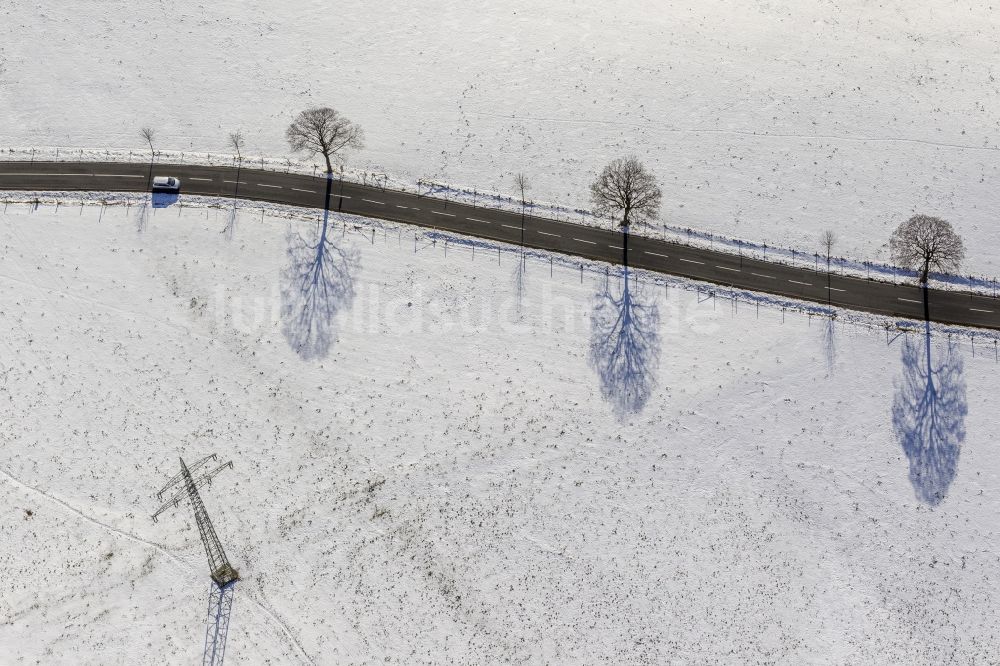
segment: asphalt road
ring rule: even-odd
[[[890,316],[921,320],[925,317],[922,292],[915,284],[893,284],[773,263],[652,238],[629,235],[629,266],[713,283]],[[176,176],[182,180],[182,193],[213,196],[233,196],[236,191],[236,168],[157,164],[153,166],[132,163],[0,162],[0,190],[27,190],[147,191],[150,176]],[[330,198],[331,209],[515,244],[521,239],[521,214],[465,205],[436,198],[335,181]],[[524,227],[525,246],[614,263],[623,262],[622,234],[618,232],[527,215]],[[326,191],[325,178],[244,168],[239,171],[239,198],[321,209]],[[930,318],[938,322],[1000,330],[1000,299],[963,292],[931,290],[928,297]]]

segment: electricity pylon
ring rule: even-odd
[[[186,496],[192,507],[206,553],[212,580],[221,588],[239,579],[238,571],[231,566],[226,555],[198,491],[199,487],[211,483],[211,479],[227,467],[232,469],[232,461],[227,462],[199,474],[196,481],[189,469],[181,458],[181,472],[173,477],[157,494],[158,500],[176,484],[183,482],[183,488],[179,490],[153,514],[154,521],[167,509],[177,506]],[[210,461],[215,461],[217,455],[213,454],[196,462],[191,469],[198,472]]]
[[[203,666],[221,666],[224,658],[230,618],[232,611],[235,582],[240,578],[238,572],[231,566],[197,489],[210,483],[213,478],[227,467],[231,469],[233,465],[231,461],[212,467],[207,466],[208,462],[217,460],[216,454],[212,454],[193,464],[189,470],[181,457],[180,462],[181,470],[156,495],[161,501],[164,494],[180,483],[184,484],[152,515],[154,521],[167,509],[178,506],[183,499],[187,498],[191,504],[207,556],[212,582],[210,593],[205,643],[203,657]]]

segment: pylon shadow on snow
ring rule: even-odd
[[[937,351],[937,362],[932,359],[931,329],[927,321],[923,337],[905,336],[902,347],[903,378],[897,384],[892,410],[892,421],[895,434],[909,461],[909,479],[919,501],[935,507],[943,501],[956,474],[961,447],[966,433],[964,424],[967,408],[963,358],[950,340]]]
[[[641,302],[641,294],[633,294],[628,268],[623,269],[623,277],[620,295],[616,295],[610,280],[606,280],[603,289],[594,295],[594,309],[591,320],[590,362],[599,375],[602,397],[610,403],[619,419],[641,411],[652,394],[660,355],[659,326],[659,313],[655,303],[645,304]]]
[[[287,237],[288,245],[287,254],[289,263],[283,273],[281,319],[283,333],[293,350],[304,360],[324,358],[329,352],[334,336],[335,316],[342,309],[350,306],[354,296],[354,276],[359,264],[357,251],[336,246],[330,237],[329,210],[325,209],[322,222],[317,224],[314,238],[308,239],[291,230]],[[327,178],[327,202],[331,190],[332,178]]]
[[[234,599],[236,580],[220,587],[213,580],[211,584],[203,659],[203,666],[217,666],[223,663]]]

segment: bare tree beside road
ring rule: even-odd
[[[826,230],[821,234],[820,241],[824,251],[827,263],[827,268],[829,273],[832,254],[833,249],[837,241],[836,234],[831,230]]]
[[[524,234],[526,199],[526,191],[530,189],[531,185],[529,179],[522,171],[514,175],[514,187],[520,192],[521,206],[521,219],[520,240],[522,259],[523,264]]]
[[[363,147],[363,130],[334,109],[327,107],[320,107],[305,110],[299,113],[286,131],[286,138],[293,152],[304,152],[310,156],[322,154],[326,164],[326,172],[329,177],[334,172],[332,158],[338,157],[347,149],[359,149]]]
[[[153,163],[155,158],[155,152],[153,143],[155,138],[155,130],[149,126],[143,126],[140,131],[140,135],[147,143],[149,147],[151,155],[150,158],[150,163],[147,180],[147,187],[151,185]]]
[[[662,194],[655,178],[635,156],[615,159],[606,166],[591,185],[591,202],[595,212],[599,215],[610,217],[622,229],[624,238],[623,253],[623,262],[627,267],[627,240],[629,227],[633,224],[649,224],[659,216]]]
[[[245,144],[245,139],[241,130],[237,130],[229,134],[228,141],[228,145],[235,151],[238,164],[241,164],[242,160],[242,150]]]
[[[146,126],[140,129],[140,135],[147,143],[151,152],[151,160],[152,162],[152,157],[155,153],[153,143],[155,139],[155,131],[152,127]]]
[[[920,271],[919,284],[926,286],[931,268],[944,272],[957,270],[964,258],[965,251],[963,242],[950,223],[940,218],[924,215],[915,215],[899,225],[890,238],[890,249],[893,262],[901,266],[915,268]]]
[[[237,170],[236,180],[233,197],[233,205],[227,215],[226,224],[221,232],[227,239],[231,240],[234,234],[237,218],[237,214],[236,203],[240,181],[242,162],[242,150],[245,144],[245,140],[241,130],[229,133],[228,142],[229,147],[233,149],[236,154]]]

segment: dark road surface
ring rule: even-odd
[[[890,316],[922,320],[924,313],[921,289],[914,284],[892,284],[778,264],[652,238],[629,235],[629,266],[755,291]],[[330,207],[335,210],[515,244],[521,239],[521,214],[454,203],[441,199],[337,181],[333,185]],[[0,162],[0,190],[27,190],[148,191],[149,165],[132,163]],[[525,246],[614,263],[621,263],[623,235],[618,232],[527,215],[524,234]],[[325,178],[244,168],[240,170],[239,198],[321,209],[326,190]],[[958,291],[929,290],[930,319],[939,322],[1000,330],[1000,299]],[[182,193],[212,196],[234,196],[237,168],[155,164],[151,176],[176,176],[182,180]]]

